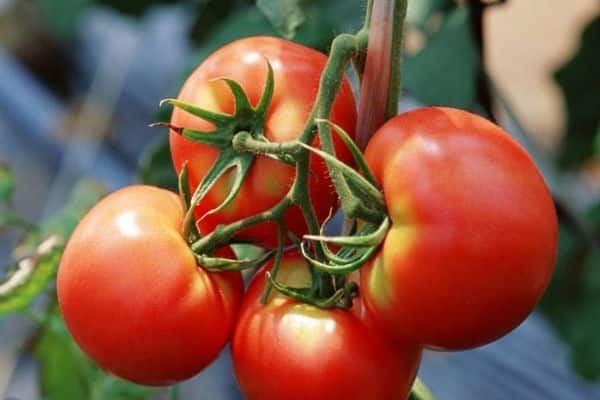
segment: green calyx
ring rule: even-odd
[[[226,77],[214,79],[217,81],[222,81],[227,84],[234,98],[235,112],[231,115],[210,111],[176,99],[164,99],[161,104],[167,103],[205,120],[216,127],[211,131],[201,131],[189,129],[185,127],[177,127],[170,124],[155,124],[169,127],[174,132],[192,141],[211,146],[219,150],[219,155],[194,192],[190,194],[183,183],[187,178],[187,169],[183,167],[179,182],[180,193],[187,193],[188,198],[183,200],[187,210],[184,219],[184,235],[190,244],[199,238],[194,226],[194,211],[196,207],[220,178],[228,171],[234,170],[235,174],[231,184],[231,189],[221,204],[205,213],[200,219],[220,211],[229,205],[238,193],[251,167],[257,152],[243,147],[238,137],[242,137],[257,143],[270,143],[264,135],[264,128],[267,111],[272,99],[274,87],[274,80],[272,67],[267,61],[268,71],[266,83],[261,97],[256,107],[252,106],[245,92],[239,83]],[[285,163],[293,163],[289,156],[269,155]]]

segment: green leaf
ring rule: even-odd
[[[40,363],[40,370],[39,374],[41,390],[46,400],[83,399],[89,399],[92,383],[96,373],[94,366],[81,352],[72,341],[60,316],[57,305],[55,304],[33,345],[32,350],[33,355]]]
[[[298,28],[304,23],[306,9],[310,2],[306,0],[257,0],[256,2],[257,6],[261,11],[269,20],[280,34],[286,38],[290,39],[294,37]]]
[[[432,36],[424,47],[415,55],[406,58],[404,67],[405,79],[405,87],[416,99],[425,104],[452,106],[465,109],[472,109],[475,103],[476,91],[476,79],[480,66],[479,56],[472,36],[469,21],[469,9],[463,6],[454,8],[447,16],[438,31]]]
[[[0,315],[7,313],[19,311],[25,308],[42,292],[46,289],[48,283],[55,275],[62,252],[62,248],[77,223],[87,210],[104,194],[104,190],[99,184],[89,181],[83,181],[75,187],[70,200],[58,214],[40,225],[39,229],[28,234],[21,245],[16,249],[15,253],[24,255],[20,261],[10,268],[7,278],[0,285]]]
[[[39,246],[39,250],[32,255],[22,260],[12,268],[8,278],[0,284],[0,315],[22,310],[28,306],[45,288],[54,275],[60,259],[62,246],[56,237],[52,237]]]
[[[406,19],[406,23],[424,29],[428,19],[437,13],[451,6],[453,2],[450,0],[420,0],[418,1],[409,1],[408,4]]]
[[[367,4],[367,0],[314,0],[314,9],[316,15],[323,18],[327,24],[322,26],[322,30],[331,29],[333,33],[350,32],[356,32],[362,25]],[[310,24],[315,17],[309,13],[307,17],[306,25]]]
[[[571,231],[567,226],[561,224],[559,232],[559,248],[556,268],[552,281],[540,305],[540,309],[557,331],[560,336],[571,348],[571,357],[574,368],[583,377],[589,379],[600,379],[600,341],[598,341],[598,332],[600,332],[600,250],[589,247],[579,239],[576,233]],[[600,202],[588,214],[588,220],[595,230],[596,234],[600,234]]]
[[[155,393],[153,389],[132,384],[113,377],[101,371],[78,347],[71,338],[60,314],[55,298],[38,335],[32,344],[32,353],[40,364],[39,376],[40,384],[44,399],[49,400],[81,399],[96,400],[142,400],[149,399]]]
[[[563,140],[559,158],[560,165],[565,168],[577,167],[594,153],[594,142],[600,123],[600,75],[600,39],[600,16],[587,25],[582,35],[580,47],[574,56],[564,65],[556,71],[555,78],[564,95],[567,111],[566,135]]]
[[[8,165],[0,161],[0,202],[9,203],[12,201],[12,197],[14,192],[15,184],[13,173]]]
[[[44,19],[47,26],[52,30],[53,34],[62,39],[67,39],[74,35],[80,17],[95,0],[55,0],[51,1],[43,0],[36,0],[35,3]]]
[[[173,165],[170,152],[168,134],[161,136],[147,146],[141,155],[138,162],[138,177],[141,182],[147,184],[162,187],[173,191],[177,191],[177,177]]]
[[[239,8],[205,34],[197,44],[199,46],[197,51],[191,58],[186,72],[191,72],[199,63],[219,48],[232,41],[245,37],[260,35],[278,36],[278,33],[269,21],[256,6]],[[297,31],[294,41],[304,45],[324,51],[327,50],[333,37],[334,28],[314,6],[307,13],[305,22]]]

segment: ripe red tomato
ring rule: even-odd
[[[381,324],[397,337],[406,337],[430,347],[446,349],[465,349],[485,344],[499,338],[520,324],[536,305],[551,278],[557,247],[557,221],[552,199],[542,177],[525,151],[503,130],[485,119],[461,110],[446,108],[422,108],[393,118],[378,130],[367,146],[365,157],[377,180],[381,183],[392,224],[380,251],[361,271],[361,289],[368,307]]]
[[[181,90],[178,99],[211,110],[230,114],[234,112],[233,97],[225,82],[209,80],[220,77],[232,78],[241,84],[253,105],[257,104],[262,93],[267,75],[266,57],[271,64],[274,72],[274,93],[266,118],[265,135],[270,141],[279,142],[292,140],[298,137],[310,113],[317,91],[319,79],[327,59],[324,55],[314,50],[285,40],[271,37],[252,37],[233,42],[220,49],[207,58],[189,77]],[[199,228],[205,234],[214,230],[217,225],[229,223],[261,212],[271,207],[281,200],[291,187],[295,173],[294,167],[264,156],[257,156],[236,198],[223,211],[207,216],[198,222]],[[184,162],[188,161],[190,186],[195,189],[218,155],[217,150],[209,146],[196,143],[171,132],[170,137],[171,152],[175,168],[179,174]],[[337,197],[330,181],[325,164],[320,158],[311,156],[309,189],[315,210],[321,222],[328,214],[330,209],[337,207]],[[356,117],[355,104],[350,85],[345,78],[334,104],[331,119],[346,130],[353,136]],[[195,210],[197,218],[220,205],[230,191],[231,179],[225,174]],[[269,246],[276,245],[276,224],[260,224],[239,233],[238,238]],[[174,109],[171,122],[175,126],[203,130],[212,130],[211,124],[182,110]],[[291,208],[285,217],[286,226],[299,236],[306,232],[305,222],[299,209]],[[352,158],[340,140],[334,137],[338,158],[347,163],[351,163]]]
[[[199,267],[181,234],[183,211],[178,197],[169,191],[147,186],[129,186],[102,199],[80,222],[66,246],[59,268],[57,286],[59,303],[68,329],[79,346],[104,369],[122,378],[138,383],[150,385],[165,385],[189,378],[205,367],[217,356],[229,337],[243,290],[243,284],[240,273],[209,273]]]
[[[297,302],[273,290],[266,306],[259,303],[265,283],[265,272],[273,267],[270,262],[254,278],[243,301],[232,341],[232,355],[235,374],[245,398],[249,400],[331,400],[346,399],[369,400],[397,400],[406,398],[419,365],[421,352],[419,346],[394,344],[372,327],[360,299],[356,299],[352,310],[332,309],[320,309],[310,305]],[[297,286],[307,286],[311,280],[304,259],[296,253],[287,253],[284,257],[277,281]]]

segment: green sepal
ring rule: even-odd
[[[371,232],[349,236],[335,236],[313,235],[304,235],[303,239],[330,243],[344,246],[355,247],[365,247],[378,246],[385,237],[389,228],[390,224],[389,218],[386,217],[382,223],[378,226],[376,230]]]
[[[232,127],[221,127],[213,131],[202,131],[189,129],[175,126],[167,122],[157,122],[148,125],[152,128],[157,127],[165,127],[171,130],[177,134],[184,137],[189,140],[214,147],[220,149],[230,147],[230,132]]]
[[[267,77],[263,91],[263,92],[255,110],[256,115],[260,118],[263,125],[269,106],[271,102],[274,90],[274,75],[272,67],[268,60],[265,58],[267,65],[268,70]]]
[[[231,91],[234,97],[235,105],[235,116],[242,117],[246,117],[254,113],[254,110],[246,94],[240,84],[236,81],[232,79],[225,77],[220,77],[209,80],[211,82],[215,82],[222,81],[227,84]]]
[[[183,208],[187,210],[189,208],[191,199],[188,176],[188,164],[186,160],[182,166],[181,172],[178,176],[178,189]]]
[[[196,189],[191,199],[190,207],[195,208],[222,175],[232,168],[235,168],[235,178],[231,185],[231,189],[226,197],[220,205],[204,214],[200,219],[217,212],[228,206],[238,193],[243,183],[244,179],[248,173],[254,159],[254,155],[245,153],[241,154],[230,148],[221,151],[217,159]]]
[[[170,98],[166,98],[168,99],[163,99],[160,103],[161,106],[166,103],[172,105],[200,118],[201,118],[213,124],[218,127],[220,127],[228,124],[234,120],[234,116],[229,115],[221,113],[210,111],[194,105],[176,99]]]
[[[188,212],[192,213],[191,202],[191,197],[188,176],[188,165],[186,160],[183,165],[180,173],[178,176],[178,190],[183,209],[186,210],[186,217]],[[191,216],[187,218],[184,218],[184,232],[189,243],[194,242],[201,237],[194,220]]]
[[[302,254],[307,261],[318,270],[332,274],[346,274],[359,269],[369,260],[374,253],[378,250],[379,246],[373,246],[369,247],[363,252],[358,254],[344,263],[336,263],[328,264],[315,259],[310,256],[305,246],[301,246]]]
[[[253,259],[233,259],[221,257],[216,257],[200,254],[195,255],[198,265],[210,272],[237,271],[256,268],[263,264],[273,255],[274,251],[269,251]]]
[[[368,224],[360,230],[357,234],[350,236],[334,236],[330,237],[323,235],[321,229],[321,235],[305,235],[301,247],[301,251],[303,255],[310,264],[318,270],[334,274],[346,274],[358,269],[367,262],[377,249],[386,236],[390,225],[389,218],[386,217],[379,225]],[[309,254],[307,247],[307,240],[311,240],[318,241],[323,251],[326,262],[315,259]],[[343,246],[335,255],[327,248],[326,242]]]
[[[363,175],[374,187],[379,188],[379,184],[372,173],[365,160],[363,154],[354,141],[344,129],[340,126],[336,124],[331,121],[323,119],[315,119],[315,123],[325,123],[331,126],[336,133],[340,138],[350,152],[359,169],[363,174]]]
[[[345,191],[349,192],[353,194],[360,207],[371,209],[385,216],[385,205],[383,195],[379,189],[357,172],[333,156],[321,150],[298,141],[298,144],[325,160],[329,164],[329,168],[333,168],[344,177]],[[351,200],[342,196],[341,200],[343,209],[349,216],[358,217],[350,214],[354,213],[353,207],[348,205]],[[358,195],[352,192],[353,190],[362,193]],[[368,207],[364,204],[372,204],[373,206]],[[342,190],[338,190],[340,193]]]
[[[231,189],[222,203],[218,206],[206,212],[200,219],[201,220],[207,216],[218,212],[228,206],[238,193],[249,171],[255,156],[248,154],[244,154],[234,158],[231,162],[231,167],[235,168],[235,177],[231,185]]]
[[[228,129],[224,128],[213,131],[201,131],[184,128],[179,128],[176,132],[187,139],[199,143],[211,146],[222,150],[230,147],[231,139],[227,136],[228,132]]]
[[[341,257],[336,254],[330,250],[326,243],[322,241],[318,241],[318,244],[326,260],[332,260],[330,261],[342,263],[347,260]],[[322,222],[319,232],[321,237],[325,237],[324,232],[325,227],[332,217],[332,210],[330,210],[328,217]],[[302,250],[302,246],[305,246],[306,242],[301,240],[298,244],[298,249]]]

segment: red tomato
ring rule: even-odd
[[[138,383],[150,385],[166,385],[189,378],[204,368],[217,356],[229,337],[243,290],[243,284],[240,273],[209,273],[199,267],[181,234],[183,211],[178,197],[169,191],[147,186],[129,186],[102,199],[80,222],[66,246],[59,268],[57,286],[59,302],[67,327],[80,347],[104,369],[122,378]]]
[[[263,91],[267,74],[266,58],[271,63],[274,73],[274,94],[267,114],[264,134],[270,141],[277,142],[293,140],[299,136],[310,113],[316,94],[321,73],[327,60],[326,56],[314,50],[282,39],[267,37],[252,37],[230,43],[207,58],[189,77],[181,90],[178,99],[210,110],[230,114],[234,112],[233,96],[226,84],[221,81],[208,82],[217,77],[232,78],[241,84],[252,104],[256,105]],[[217,225],[229,223],[267,210],[281,200],[291,187],[295,173],[294,167],[264,156],[257,156],[239,193],[228,207],[199,221],[199,229],[205,234],[213,231]],[[171,132],[170,137],[171,152],[175,168],[179,174],[184,162],[188,161],[190,185],[194,190],[217,157],[217,150],[209,146],[196,143]],[[337,207],[337,196],[334,191],[324,163],[320,158],[311,156],[309,189],[315,210],[321,222],[328,214],[330,209]],[[349,82],[345,79],[337,96],[330,119],[347,130],[353,137],[356,117],[355,103]],[[220,179],[196,209],[197,218],[221,204],[230,190],[231,179],[226,175]],[[250,228],[239,234],[238,238],[269,246],[276,245],[276,224],[262,224]],[[171,122],[175,126],[203,130],[212,130],[211,124],[182,110],[174,109]],[[306,232],[305,222],[300,211],[293,207],[285,216],[286,226],[299,236]],[[340,140],[334,135],[337,157],[348,164],[353,159]]]
[[[406,337],[430,347],[446,349],[466,349],[494,341],[519,325],[534,308],[551,278],[557,247],[557,221],[552,199],[542,177],[525,151],[503,129],[480,117],[461,110],[446,108],[422,108],[393,118],[376,132],[366,149],[366,160],[382,187],[392,224],[379,253],[361,270],[361,289],[368,307],[384,327],[397,337]]]
[[[373,400],[398,400],[406,398],[419,365],[421,352],[419,346],[394,344],[372,327],[360,300],[356,299],[352,310],[331,309],[327,310],[297,302],[272,290],[268,305],[260,305],[260,299],[265,283],[265,272],[273,267],[271,262],[265,266],[253,280],[243,301],[232,342],[232,355],[235,374],[245,398],[249,400],[336,400],[340,399]],[[296,253],[288,253],[284,258],[278,277],[278,281],[296,286],[307,286],[311,280],[304,259]]]

